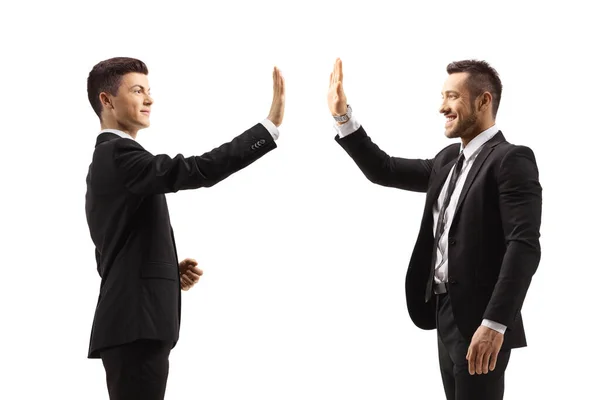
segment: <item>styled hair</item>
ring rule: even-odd
[[[500,103],[502,92],[502,84],[497,71],[486,62],[478,60],[463,60],[450,63],[446,69],[449,74],[464,72],[468,72],[467,85],[472,98],[476,97],[487,91],[491,93],[492,97],[492,114],[495,119]]]
[[[148,71],[147,66],[141,61],[137,59],[125,57],[116,57],[99,62],[93,67],[88,76],[87,85],[88,98],[93,109],[100,119],[103,106],[99,98],[100,93],[106,92],[116,97],[123,75],[134,72],[141,73],[147,75]]]

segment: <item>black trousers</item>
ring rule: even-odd
[[[437,316],[438,350],[440,367],[445,394],[448,400],[502,400],[504,395],[504,375],[510,356],[510,350],[501,350],[498,356],[495,370],[481,375],[469,375],[468,364],[466,357],[471,338],[465,338],[460,332],[455,322],[450,299],[447,294],[434,295],[437,299]]]
[[[168,358],[172,347],[170,343],[153,340],[141,340],[103,350],[99,353],[106,372],[106,379],[110,400],[164,400],[169,368],[169,362]]]

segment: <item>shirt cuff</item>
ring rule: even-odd
[[[342,138],[351,134],[355,132],[359,129],[361,125],[360,124],[354,116],[350,116],[352,117],[345,123],[341,125],[338,125],[336,121],[334,124],[334,129],[341,139]]]
[[[261,122],[263,126],[267,129],[275,141],[276,140],[277,140],[279,136],[279,131],[277,127],[273,124],[273,122],[268,119],[266,119]]]
[[[502,334],[504,334],[506,330],[506,326],[496,322],[488,320],[489,319],[484,319],[481,325],[485,326],[498,332]]]

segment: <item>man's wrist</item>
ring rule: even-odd
[[[264,127],[268,130],[274,140],[277,140],[279,136],[279,131],[277,127],[272,121],[267,118],[261,122]]]
[[[338,124],[339,125],[341,125],[346,122],[349,121],[352,116],[352,110],[351,106],[347,103],[345,112],[344,113],[339,115],[335,114],[332,115],[334,119]]]

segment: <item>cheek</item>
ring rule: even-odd
[[[457,104],[457,113],[463,116],[466,115],[470,114],[470,110],[468,106],[464,103],[460,102],[462,103]]]
[[[130,117],[135,107],[130,99],[122,99],[115,104],[117,112],[117,114],[121,119]]]
[[[127,104],[124,108],[126,110],[128,118],[135,118],[137,115],[139,108],[139,107],[136,100],[134,99],[130,99]]]
[[[127,103],[121,100],[116,103],[115,104],[115,111],[117,116],[121,119],[128,114],[128,107]]]

